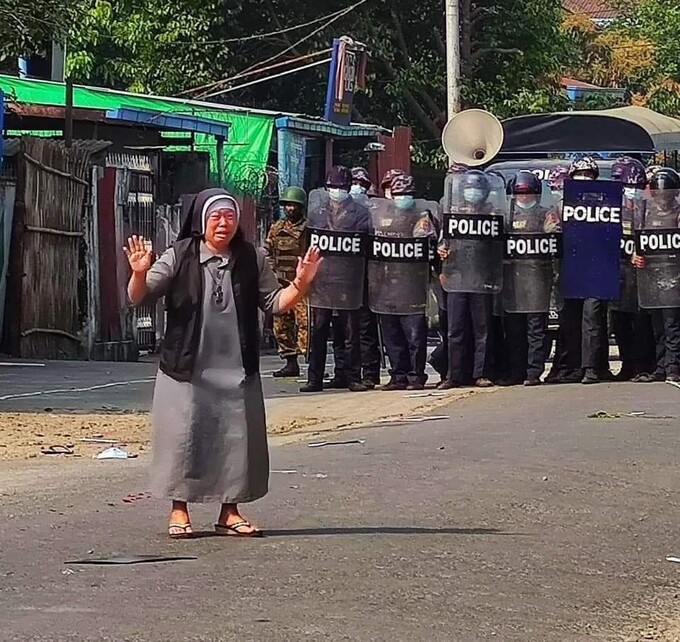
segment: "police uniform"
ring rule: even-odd
[[[282,285],[288,285],[295,277],[298,258],[303,256],[306,250],[305,241],[305,230],[306,224],[303,217],[298,223],[285,218],[275,222],[270,229],[265,244],[265,251],[270,261],[273,270]],[[308,305],[306,300],[302,300],[287,314],[274,316],[273,330],[278,346],[278,351],[281,358],[286,359],[306,354],[308,339]]]

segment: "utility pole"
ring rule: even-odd
[[[460,111],[460,33],[459,10],[459,0],[445,0],[446,6],[446,42],[447,64],[447,102],[448,118],[451,118]]]

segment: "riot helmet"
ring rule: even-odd
[[[352,176],[349,168],[340,165],[332,167],[327,176],[326,183],[326,187],[331,200],[337,202],[342,202],[348,198],[352,182]]]
[[[573,161],[569,169],[569,177],[575,180],[597,180],[599,177],[599,168],[595,160],[589,156],[584,157]]]
[[[368,171],[362,167],[355,167],[351,169],[352,181],[352,185],[350,189],[351,196],[358,196],[367,194],[372,187],[372,183]]]
[[[522,170],[513,176],[508,183],[507,188],[507,194],[514,199],[515,204],[521,209],[525,210],[529,210],[535,207],[539,203],[542,190],[542,182],[534,173],[526,170]]]
[[[554,194],[558,194],[562,192],[564,187],[564,182],[569,176],[569,168],[564,165],[557,165],[550,170],[548,178],[548,184],[552,193]]]
[[[611,175],[613,180],[622,182],[624,185],[624,194],[625,198],[632,201],[637,198],[640,190],[644,189],[647,183],[647,179],[644,166],[641,162],[629,156],[623,156],[616,159],[611,168]]]
[[[490,186],[488,178],[483,171],[477,170],[470,170],[461,176],[461,190],[463,199],[467,204],[474,205],[478,205],[486,202],[490,193]]]
[[[386,198],[391,198],[390,185],[393,178],[397,176],[406,174],[406,172],[400,169],[389,169],[384,175],[381,181],[380,186],[383,191]]]
[[[670,168],[664,167],[657,170],[652,177],[649,183],[652,199],[662,207],[668,208],[677,203],[676,199],[680,188],[680,175],[674,170]]]
[[[405,174],[393,176],[389,187],[391,196],[396,208],[400,210],[406,210],[410,209],[414,206],[416,189],[415,182],[412,176]]]
[[[652,166],[648,166],[645,170],[647,180],[648,184],[649,182],[653,176],[658,170],[662,169],[662,167],[658,165],[650,165]]]

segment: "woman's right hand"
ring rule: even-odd
[[[150,241],[145,241],[144,237],[133,236],[128,238],[128,247],[124,247],[123,250],[127,257],[131,268],[134,273],[146,273],[151,268],[153,261],[153,249]]]

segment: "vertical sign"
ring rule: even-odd
[[[331,64],[330,68],[324,117],[328,121],[341,125],[350,125],[351,117],[354,96],[359,85],[363,86],[363,76],[362,69],[365,58],[365,52],[362,45],[357,45],[348,38],[334,38]]]

